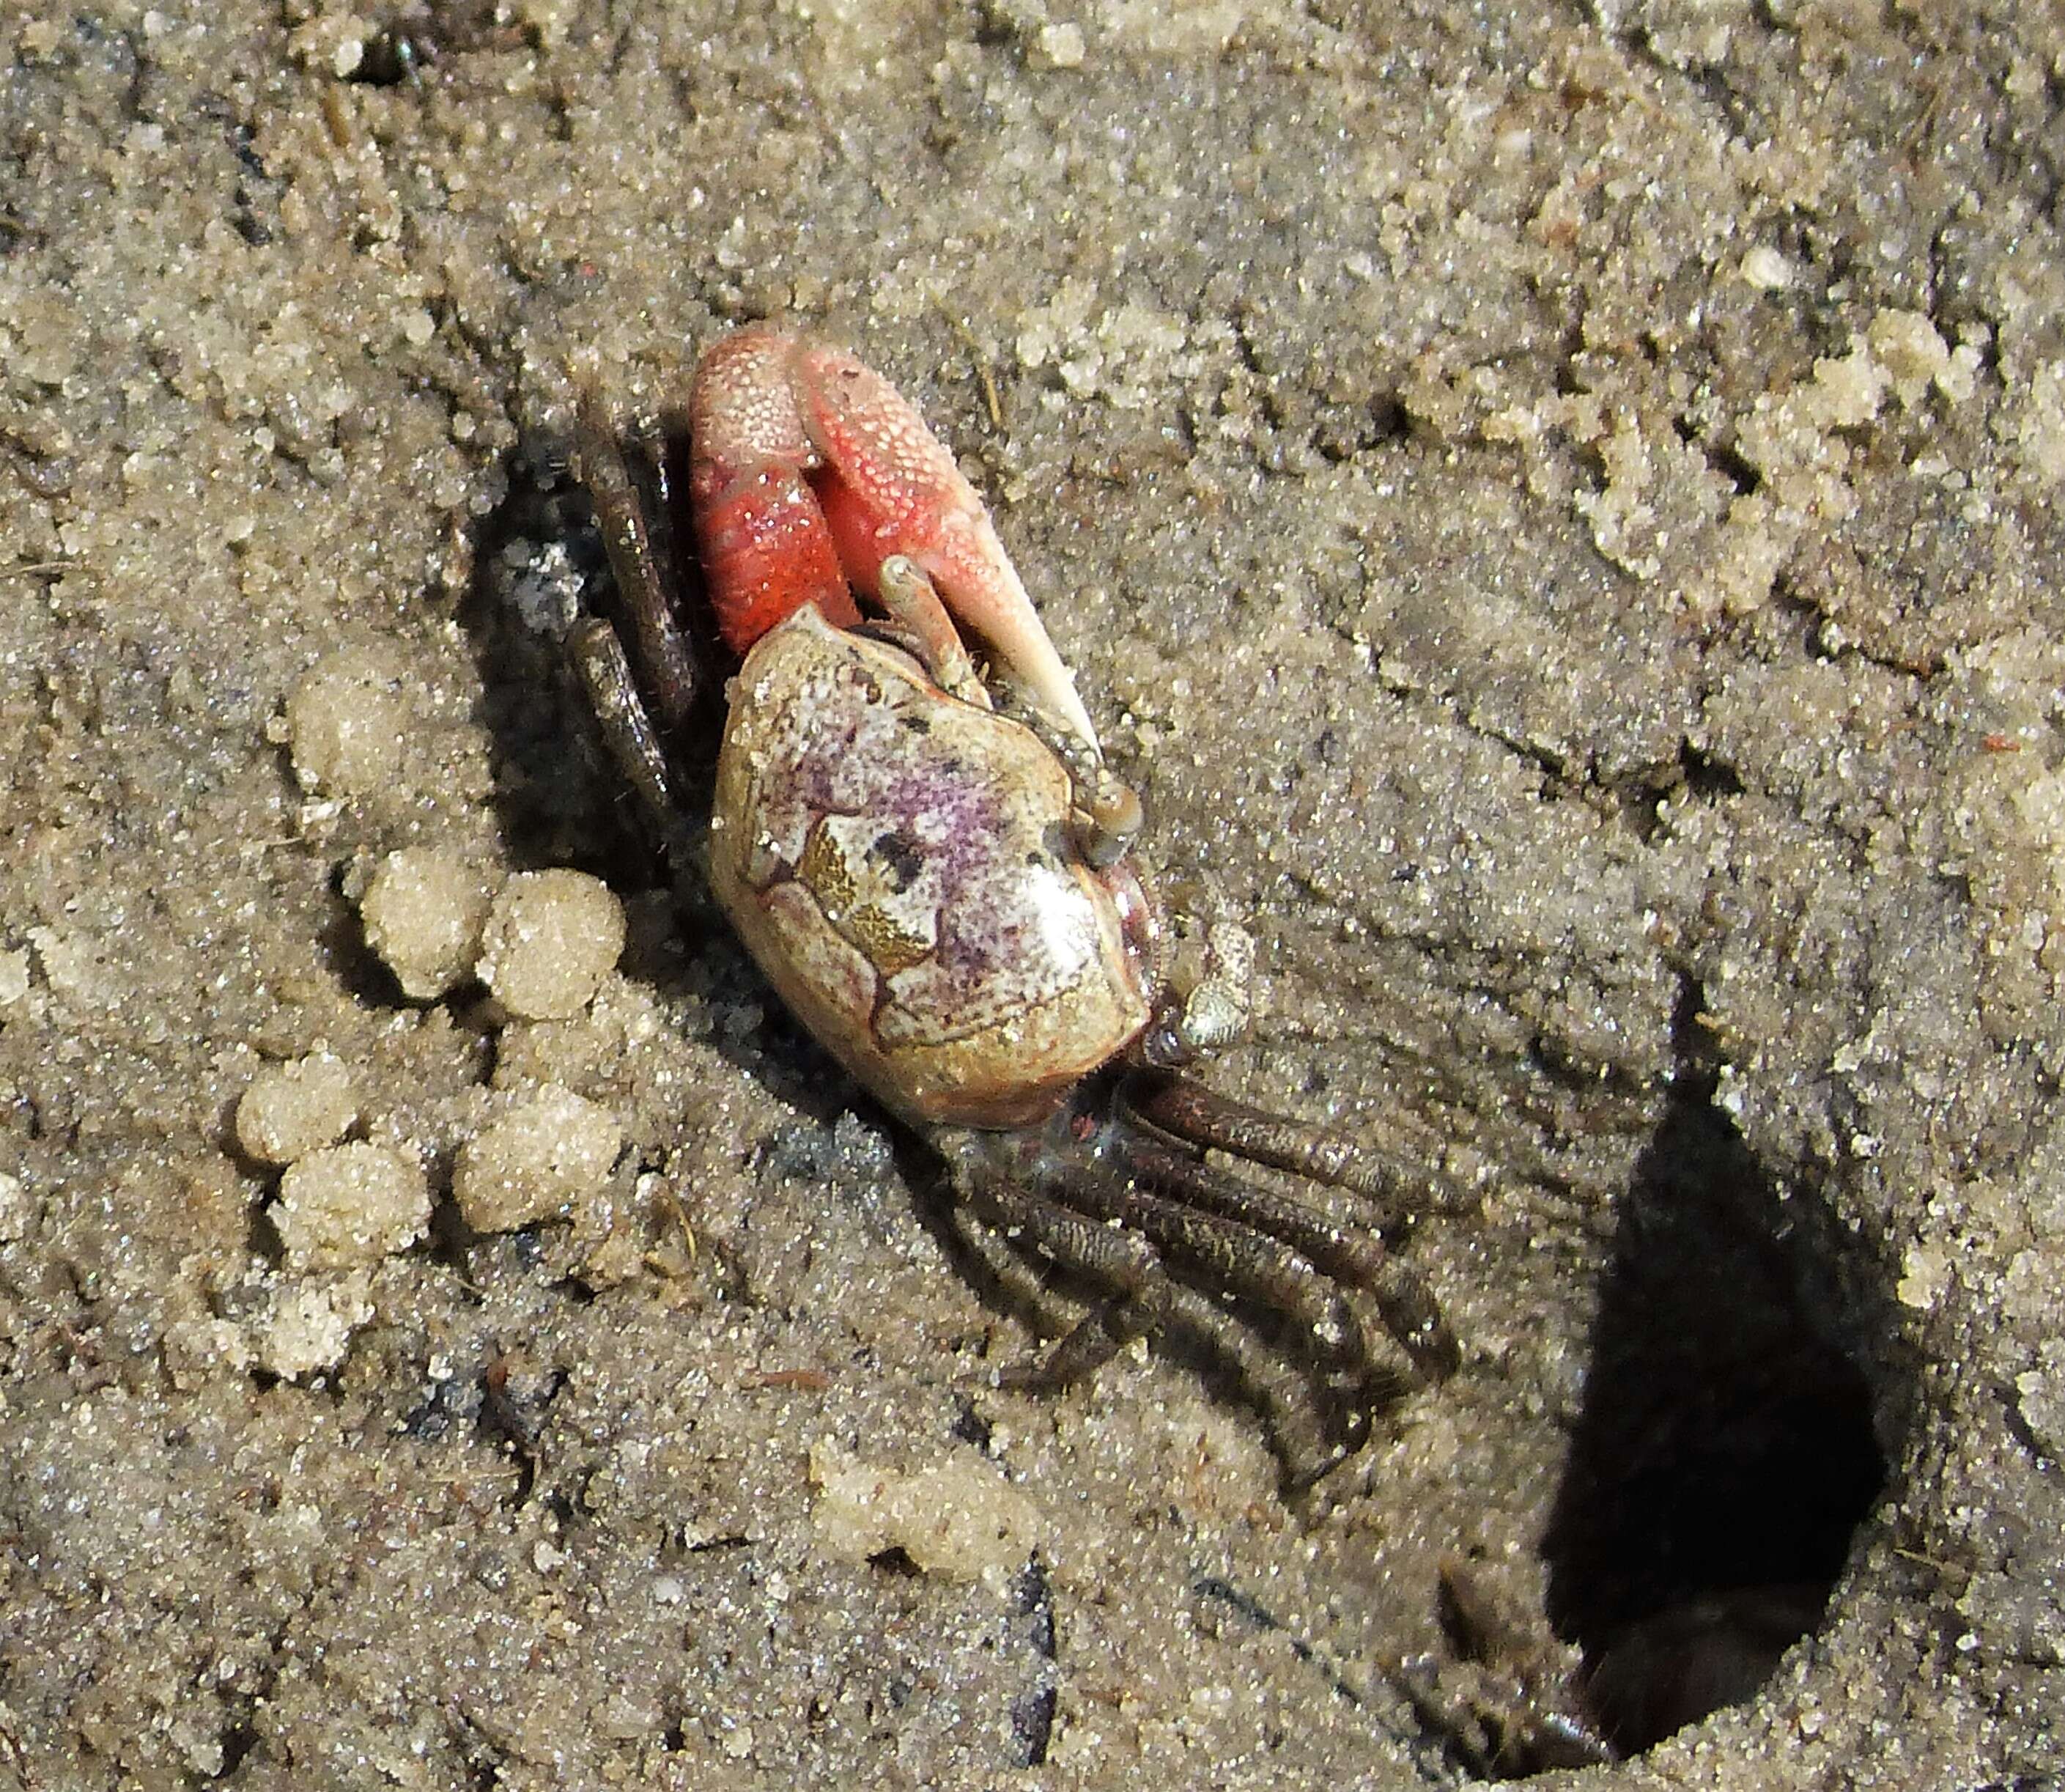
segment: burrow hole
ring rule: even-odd
[[[1687,1723],[1755,1695],[1792,1643],[1818,1626],[1858,1525],[1877,1500],[1886,1473],[1865,1377],[1841,1345],[1841,1301],[1823,1204],[1812,1191],[1784,1195],[1712,1100],[1711,1078],[1683,1077],[1625,1199],[1593,1337],[1586,1391],[1546,1545],[1551,1624],[1584,1651],[1587,1702],[1608,1740],[1623,1754],[1639,1754]]]

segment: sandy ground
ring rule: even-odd
[[[1776,1669],[1757,1695],[1582,1783],[1674,1787],[2050,1786],[2065,1701],[2065,1191],[2054,1151],[2065,1060],[2065,717],[2059,702],[2065,273],[2056,214],[2065,39],[2052,9],[1618,2],[1521,24],[1465,6],[679,4],[66,6],[0,7],[0,1775],[30,1786],[1411,1786],[1445,1782],[1501,1671],[1461,1663],[1438,1571],[1457,1559],[1545,1652],[1552,1618],[1650,1724],[1706,1674]],[[595,560],[563,468],[577,364],[625,404],[664,402],[702,342],[775,311],[848,340],[921,402],[984,488],[1118,758],[1149,798],[1155,859],[1253,918],[1268,999],[1221,1086],[1357,1131],[1476,1185],[1482,1217],[1426,1223],[1411,1249],[1464,1340],[1465,1365],[1313,1492],[1287,1496],[1257,1411],[1193,1351],[1136,1352],[1065,1397],[999,1393],[989,1373],[1032,1347],[1028,1312],[943,1221],[922,1159],[781,1017],[701,903],[676,904],[563,670],[514,602]],[[513,871],[569,865],[605,880],[629,912],[623,961],[568,1017],[524,1020],[471,981],[412,998],[367,943],[358,901],[388,853],[428,847],[487,892]],[[337,1065],[340,1126],[382,1165],[405,1223],[352,1261],[308,1248],[236,1112],[254,1080],[312,1055]],[[450,1195],[467,1142],[544,1086],[572,1091],[611,1144],[564,1221],[478,1231]],[[343,689],[362,728],[325,759],[288,699]]]

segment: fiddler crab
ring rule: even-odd
[[[703,584],[722,644],[735,657],[706,841],[681,841],[684,729],[716,686],[681,610],[665,458],[653,425],[620,435],[592,392],[580,407],[575,465],[596,509],[615,576],[615,621],[591,617],[575,629],[574,655],[611,746],[684,856],[701,857],[713,893],[759,968],[799,1021],[879,1102],[931,1141],[962,1210],[1102,1291],[1086,1316],[1012,1385],[1055,1387],[1090,1373],[1135,1336],[1173,1329],[1206,1333],[1265,1408],[1288,1475],[1311,1479],[1360,1446],[1373,1407],[1455,1367],[1457,1350],[1429,1292],[1385,1247],[1417,1209],[1449,1206],[1427,1179],[1346,1139],[1227,1098],[1178,1073],[1245,1024],[1250,942],[1229,923],[1205,928],[1202,949],[1180,955],[1132,857],[1142,805],[1107,763],[1092,721],[976,494],[910,402],[854,355],[778,326],[753,325],[719,340],[698,364],[688,401],[689,505]],[[1208,1151],[1306,1179],[1303,1199],[1226,1169]],[[1404,1359],[1388,1362],[1375,1345],[1370,1308]],[[1251,1333],[1268,1315],[1292,1341],[1287,1349]]]

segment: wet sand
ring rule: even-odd
[[[1439,1572],[1461,1560],[1554,1667],[1551,1620],[1650,1704],[1827,1611],[1755,1696],[1582,1783],[1676,1788],[2025,1785],[2056,1766],[2065,1692],[2065,1188],[2057,1168],[2065,879],[2058,503],[2065,466],[2056,27],[2040,14],[1657,6],[1497,26],[1467,7],[935,8],[476,6],[378,16],[292,5],[6,10],[0,272],[0,1759],[26,1786],[1407,1786],[1443,1782],[1492,1670],[1459,1661]],[[1463,1341],[1464,1365],[1311,1493],[1288,1495],[1255,1405],[1180,1341],[1046,1398],[993,1385],[1038,1340],[1008,1267],[962,1243],[906,1139],[785,1020],[702,900],[677,900],[533,610],[596,564],[564,463],[578,382],[657,408],[721,330],[780,313],[850,342],[919,402],[982,488],[1117,760],[1147,797],[1154,862],[1251,920],[1266,975],[1257,1029],[1209,1072],[1227,1090],[1344,1127],[1478,1190],[1481,1217],[1427,1220],[1408,1247]],[[525,1015],[466,975],[407,993],[360,912],[373,878],[397,851],[424,848],[483,902],[514,873],[571,867],[616,892],[628,944],[568,1013]],[[478,1230],[452,1194],[468,1146],[544,1092],[606,1146],[545,1220]],[[320,1221],[340,1189],[377,1191],[377,1244],[327,1255]],[[253,1082],[304,1059],[331,1064],[263,1127],[237,1113]],[[339,1132],[367,1153],[283,1200],[282,1171]]]

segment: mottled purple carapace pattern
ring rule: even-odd
[[[906,654],[835,629],[806,611],[762,640],[734,683],[720,784],[725,827],[740,831],[717,857],[738,854],[740,889],[732,919],[793,1005],[814,1005],[811,1025],[878,1088],[908,1055],[967,1048],[950,1074],[1041,1084],[1041,1066],[1075,1077],[1118,1051],[1146,1020],[1147,1004],[1109,889],[1068,852],[1073,795],[1066,772],[1037,737],[1015,722],[943,694]],[[927,1090],[946,1079],[935,1066]],[[724,866],[713,864],[721,896]]]
[[[946,700],[922,678],[885,676],[881,664],[831,655],[789,694],[766,738],[757,783],[761,828],[753,866],[762,888],[797,872],[813,831],[830,827],[855,896],[847,911],[826,917],[843,936],[886,924],[927,951],[921,961],[888,974],[875,1027],[907,1039],[964,1036],[1073,982],[1100,953],[1100,940],[1078,873],[1053,847],[1066,825],[1069,795],[1066,779],[1049,753],[1013,722]],[[1023,750],[998,751],[998,736],[1024,742]]]

